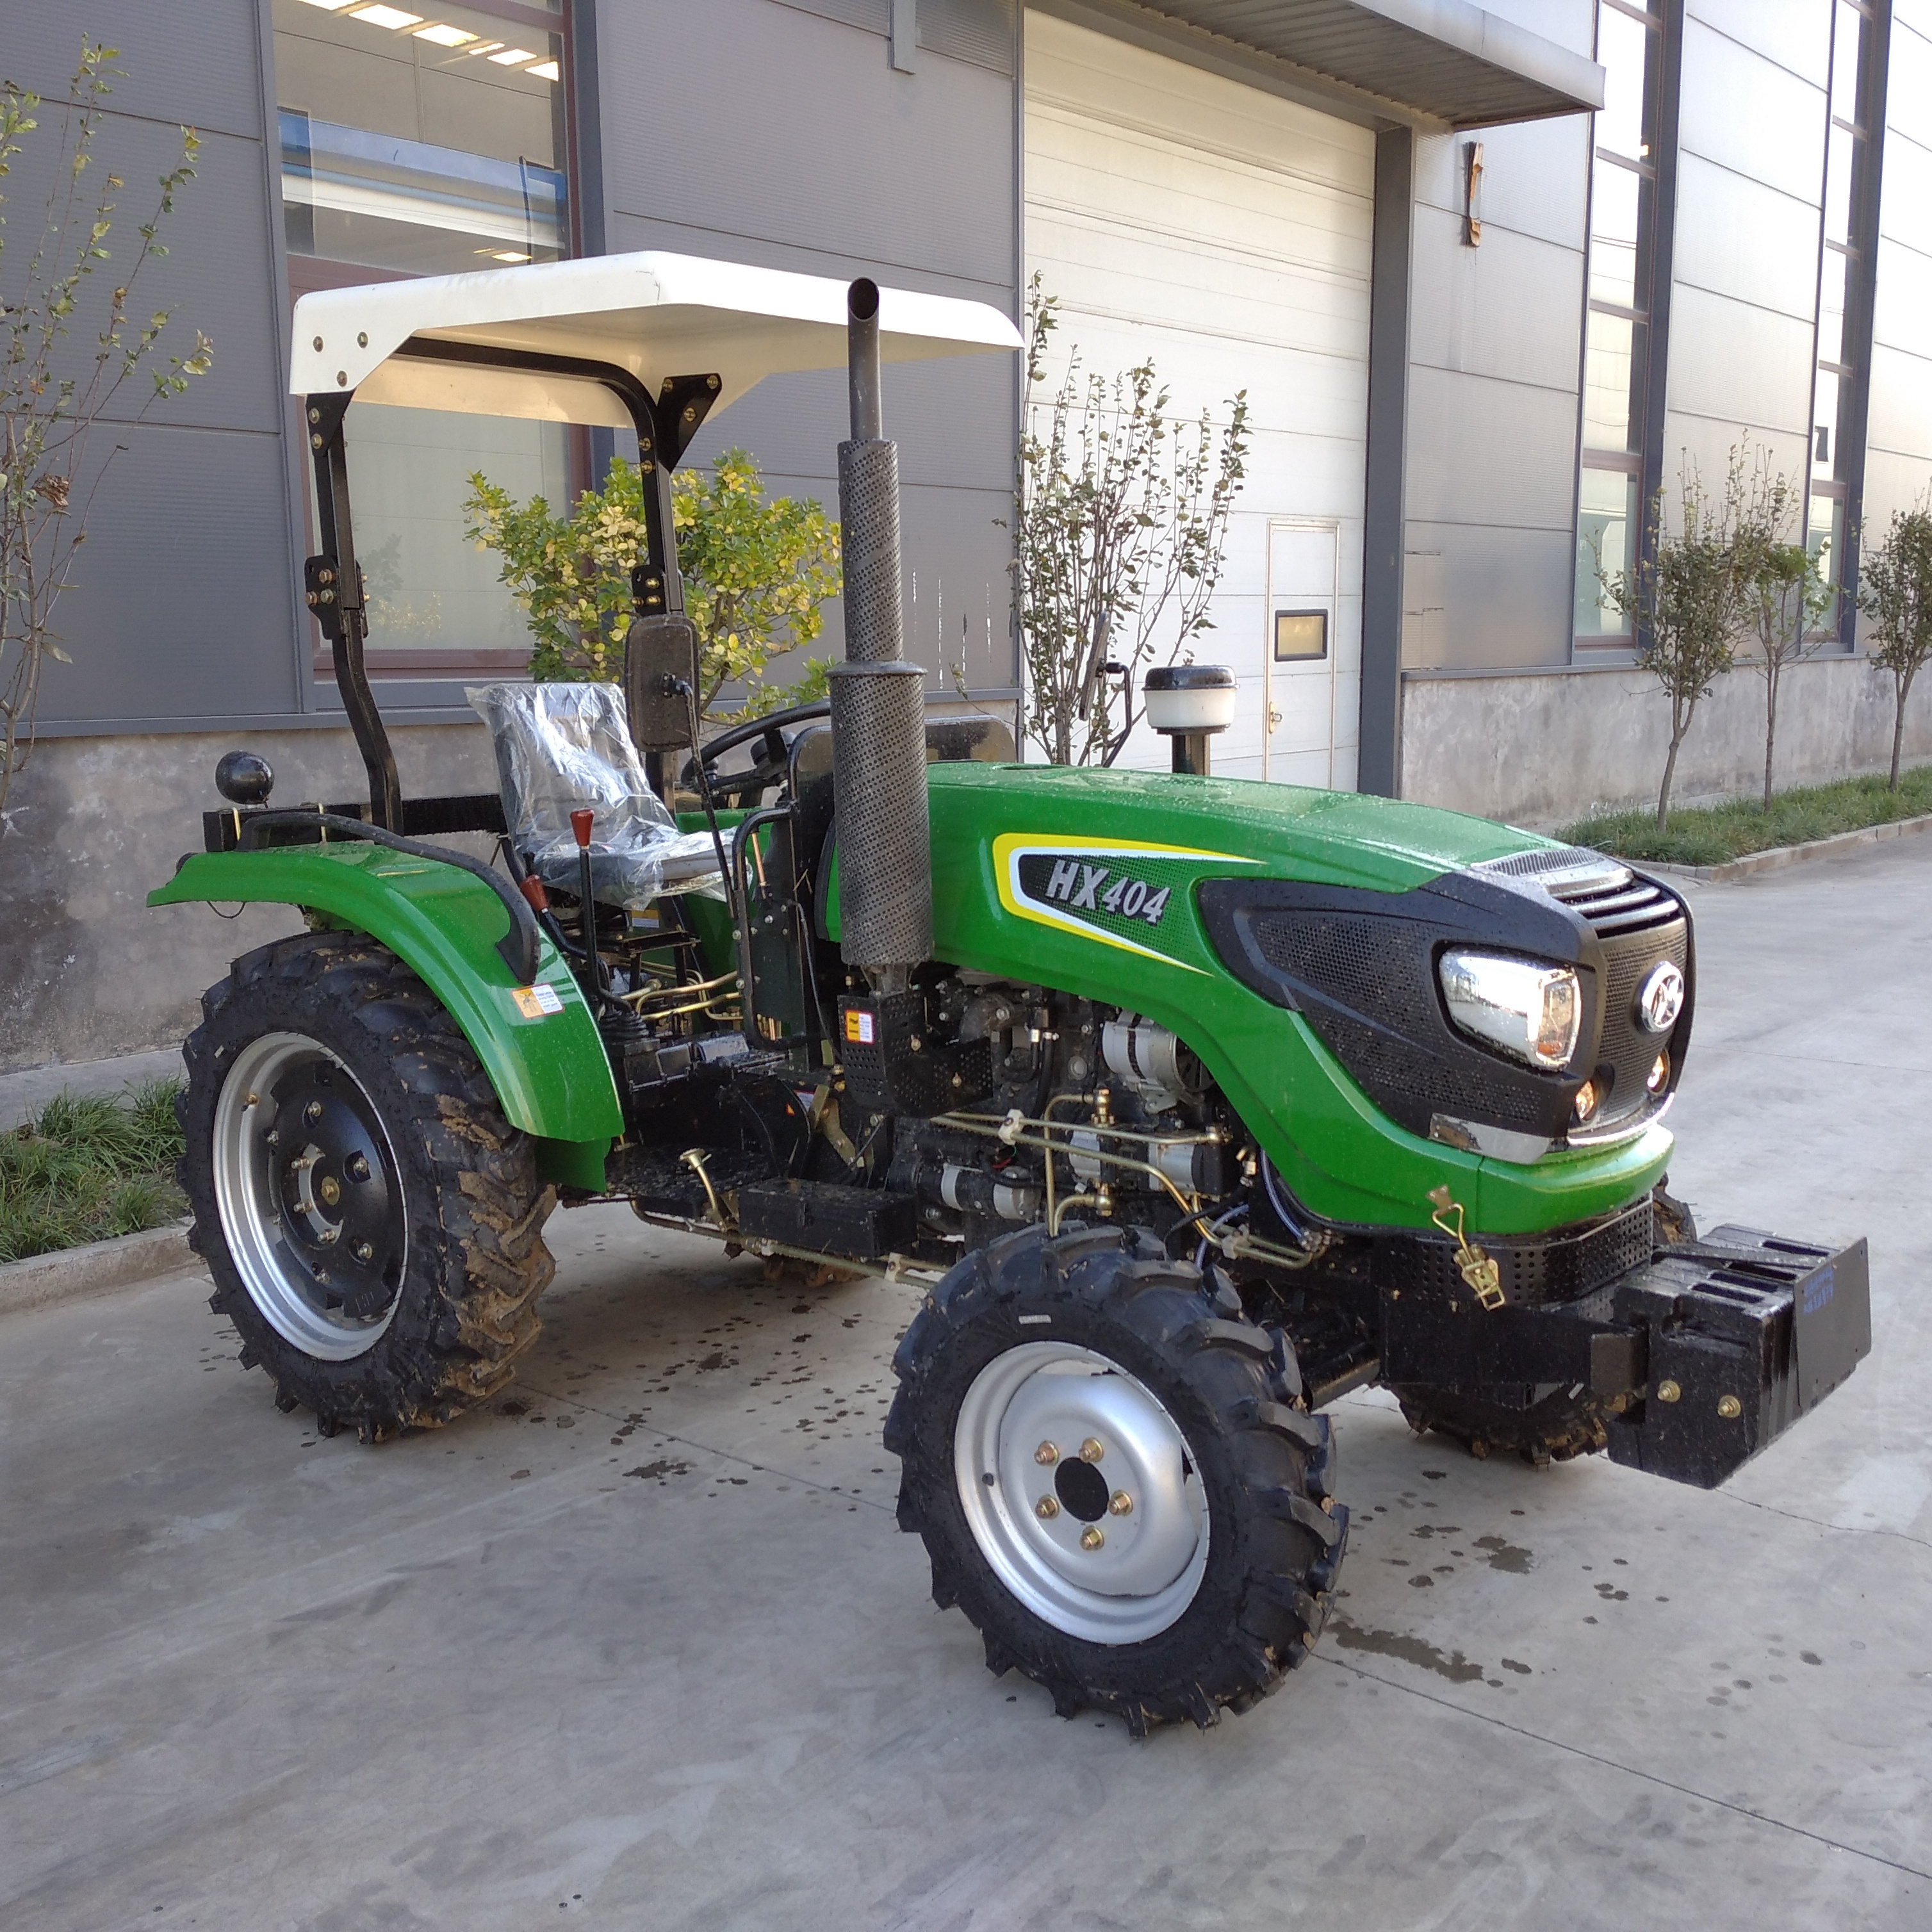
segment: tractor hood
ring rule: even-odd
[[[1556,841],[1462,814],[1371,796],[1252,781],[1078,767],[959,764],[934,766],[929,777],[936,844],[942,819],[962,814],[980,830],[1034,835],[1048,843],[1067,835],[1132,842],[1226,859],[1245,874],[1401,892],[1467,866],[1556,845]]]
[[[1526,881],[1563,874],[1584,856],[1535,835],[1458,814],[1374,797],[1253,782],[1091,769],[964,764],[928,769],[935,956],[967,972],[1048,987],[1140,1013],[1172,1030],[1199,1055],[1304,1206],[1338,1224],[1426,1226],[1430,1189],[1449,1181],[1479,1228],[1504,1233],[1561,1226],[1622,1208],[1654,1181],[1670,1145],[1667,1132],[1640,1119],[1615,1147],[1567,1149],[1546,1130],[1546,1158],[1528,1159],[1534,1131],[1517,1132],[1512,1159],[1490,1157],[1487,1126],[1448,1142],[1432,1133],[1432,1113],[1487,1120],[1495,1059],[1470,1048],[1432,1098],[1422,1092],[1437,1077],[1402,1029],[1437,1024],[1430,920],[1510,950],[1603,963],[1576,916]],[[1367,992],[1370,1046],[1358,1054],[1316,999],[1286,998],[1252,971],[1214,924],[1230,902],[1272,908],[1286,897],[1348,922]],[[1376,1048],[1397,1054],[1382,1069]]]

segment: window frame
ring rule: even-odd
[[[1648,509],[1656,495],[1660,408],[1664,394],[1675,194],[1677,101],[1683,19],[1683,0],[1598,0],[1592,24],[1593,58],[1600,49],[1604,14],[1616,14],[1642,26],[1648,35],[1642,153],[1633,157],[1599,144],[1599,115],[1590,116],[1582,326],[1580,345],[1576,482],[1573,502],[1570,661],[1632,656],[1636,647],[1634,627],[1617,632],[1582,633],[1575,626],[1582,570],[1582,479],[1586,471],[1635,479],[1634,529],[1624,553],[1639,568],[1654,550]],[[1591,318],[1599,314],[1628,322],[1634,328],[1627,449],[1615,452],[1586,442]],[[1599,165],[1628,171],[1649,187],[1647,197],[1640,190],[1631,304],[1614,303],[1592,293]]]
[[[576,8],[568,4],[556,10],[523,0],[461,0],[463,9],[558,37],[560,160],[566,184],[563,260],[584,254],[584,223],[577,164],[580,123],[574,58]],[[370,680],[421,682],[525,674],[530,661],[530,648],[488,648],[458,644],[432,649],[371,643],[365,646],[366,668]],[[300,296],[324,290],[415,278],[405,272],[289,250],[278,203],[274,244],[283,258],[290,315]],[[314,482],[306,449],[297,437],[292,454],[299,481],[296,508],[301,533],[299,554],[310,554],[315,526]],[[568,429],[567,470],[571,500],[591,484],[594,464],[591,431],[572,425]],[[332,650],[312,614],[304,612],[311,687],[334,686]],[[265,19],[269,97],[275,100],[273,25]]]

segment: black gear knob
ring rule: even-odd
[[[267,802],[274,780],[272,767],[264,758],[252,752],[238,751],[226,754],[217,764],[214,784],[222,796],[234,805],[244,806],[260,806]]]

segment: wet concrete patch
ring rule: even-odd
[[[1471,1662],[1460,1649],[1446,1654],[1437,1646],[1413,1635],[1362,1628],[1339,1612],[1329,1618],[1326,1630],[1342,1650],[1364,1652],[1394,1658],[1423,1668],[1458,1684],[1480,1681],[1484,1676],[1484,1666]]]

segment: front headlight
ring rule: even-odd
[[[1438,968],[1440,981],[1451,1020],[1460,1030],[1534,1066],[1553,1070],[1566,1065],[1576,1048],[1582,1018],[1579,980],[1574,968],[1544,965],[1522,958],[1454,949],[1442,954]]]

